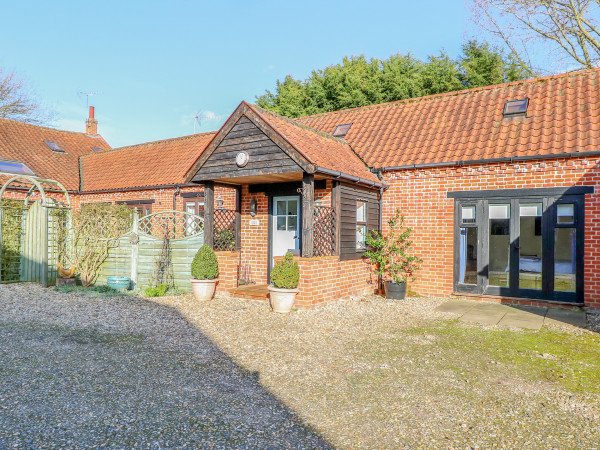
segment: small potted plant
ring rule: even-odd
[[[297,287],[299,283],[299,268],[298,263],[294,260],[291,252],[287,252],[285,256],[279,261],[275,265],[271,273],[271,280],[274,285],[269,285],[270,297],[271,306],[274,312],[283,313],[289,313],[294,305],[295,298],[298,292]]]
[[[385,236],[377,231],[372,231],[366,238],[366,243],[369,248],[365,255],[374,266],[374,272],[382,278],[384,285],[386,298],[394,299],[404,299],[406,295],[406,284],[408,279],[415,281],[415,272],[419,270],[422,259],[409,253],[413,243],[410,239],[412,229],[404,227],[404,216],[401,215],[400,210],[396,210],[395,215],[388,220],[389,231]]]
[[[195,299],[199,301],[208,301],[213,297],[218,279],[219,271],[217,258],[213,250],[208,245],[203,245],[196,254],[191,265],[191,274],[193,278],[191,280],[193,292]]]

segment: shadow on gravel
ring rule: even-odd
[[[102,314],[110,314],[109,328],[44,325],[48,317],[40,317],[40,321],[0,323],[0,448],[75,447],[156,447],[330,448],[329,444],[274,396],[262,387],[257,373],[251,373],[240,367],[174,309],[138,297],[104,299],[86,299],[75,306],[88,317],[96,315],[102,325]]]

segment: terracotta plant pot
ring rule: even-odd
[[[191,280],[193,293],[196,300],[199,301],[207,301],[212,299],[214,295],[218,279],[217,278],[210,280],[200,280],[191,278]]]
[[[270,292],[270,303],[273,311],[280,313],[289,313],[293,307],[297,293],[298,293],[298,289],[281,289],[270,285],[268,289]]]

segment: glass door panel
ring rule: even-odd
[[[459,277],[458,282],[462,284],[477,284],[477,248],[478,244],[476,227],[464,227],[460,229],[460,242],[459,265]]]
[[[489,254],[488,283],[490,286],[501,287],[509,287],[510,261],[510,204],[489,204]]]
[[[519,289],[533,289],[540,290],[543,288],[542,283],[542,264],[543,260],[542,255],[542,203],[521,203],[519,206],[519,226],[520,230],[519,241]]]
[[[555,241],[554,252],[555,256],[554,265],[554,290],[565,292],[576,292],[576,228],[555,228]]]

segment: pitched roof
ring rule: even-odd
[[[297,118],[297,122],[327,133],[333,133],[337,125],[352,123],[345,139],[370,167],[379,168],[419,164],[442,163],[525,156],[546,156],[556,154],[600,150],[600,68],[583,71],[418,98]],[[529,106],[525,117],[502,118],[506,101],[529,98]]]
[[[147,187],[178,184],[185,184],[185,176],[192,162],[198,158],[217,132],[208,132],[199,134],[123,147],[109,151],[82,156],[82,191],[98,191],[129,188]]]
[[[365,164],[345,141],[287,118],[261,108],[255,105],[247,105],[266,122],[299,152],[310,163],[320,167],[378,183],[381,182],[374,174],[370,172]]]
[[[7,119],[0,119],[0,159],[24,162],[39,178],[52,179],[60,182],[69,190],[76,191],[79,187],[79,156],[94,152],[92,146],[105,150],[111,148],[101,136],[90,136],[83,133],[64,131],[25,123]],[[54,152],[44,141],[53,142],[59,145],[65,153]]]

